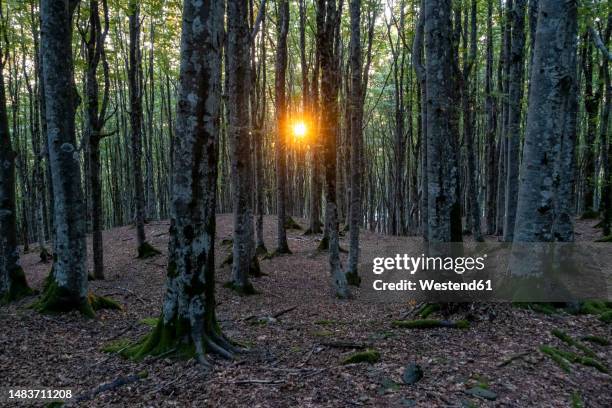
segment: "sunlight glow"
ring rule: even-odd
[[[305,123],[301,121],[293,123],[293,133],[296,138],[300,138],[300,139],[305,137],[307,133],[307,127]]]

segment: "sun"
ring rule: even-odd
[[[296,138],[302,138],[306,136],[307,132],[307,127],[305,123],[301,121],[293,123],[293,133]]]

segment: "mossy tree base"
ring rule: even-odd
[[[291,217],[286,217],[284,224],[285,229],[289,229],[300,230],[304,229]]]
[[[139,361],[147,356],[167,356],[182,359],[195,358],[207,365],[204,355],[208,353],[213,353],[228,359],[232,359],[235,353],[239,351],[221,332],[217,324],[201,324],[204,327],[192,328],[188,319],[175,318],[167,322],[161,316],[152,331],[140,340],[132,344],[125,342],[120,344],[119,342],[105,349],[109,352],[117,352],[124,357]]]
[[[145,259],[149,258],[154,257],[161,254],[161,252],[155,248],[150,244],[148,242],[144,242],[143,244],[138,247],[138,258],[141,259]]]
[[[40,250],[39,256],[40,260],[40,263],[47,263],[52,260],[52,256],[46,248],[47,247],[42,247]]]
[[[91,318],[95,317],[95,311],[104,309],[117,310],[122,310],[122,306],[111,298],[96,295],[90,292],[84,299],[75,295],[67,289],[59,286],[53,277],[53,270],[50,275],[45,279],[43,291],[40,298],[30,306],[35,310],[44,314],[53,314],[66,313],[75,310],[79,312],[83,315]]]
[[[325,251],[329,250],[329,237],[325,236],[324,236],[319,243],[317,250],[321,251]]]
[[[263,244],[258,244],[255,250],[256,255],[259,256],[264,256],[268,254],[268,251],[265,245]]]
[[[21,267],[17,267],[12,271],[10,273],[9,282],[9,286],[8,290],[4,295],[0,296],[0,305],[4,305],[21,299],[28,296],[32,295],[34,292],[29,286],[26,279],[24,271]]]
[[[222,286],[235,292],[241,296],[246,296],[255,295],[259,293],[253,286],[250,282],[245,285],[238,284],[232,281],[228,281]]]
[[[610,236],[603,237],[599,239],[598,239],[594,242],[600,242],[611,243],[612,241],[612,235],[608,235]]]
[[[358,274],[357,272],[348,272],[344,275],[346,276],[347,283],[352,286],[359,287],[361,282],[361,278]]]
[[[585,220],[590,219],[595,219],[599,217],[599,213],[598,212],[591,209],[588,209],[582,213],[581,218],[581,219]]]
[[[323,231],[320,227],[318,228],[309,228],[305,231],[303,235],[307,236],[311,235],[315,235],[322,234],[323,232]]]

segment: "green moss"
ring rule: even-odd
[[[588,300],[581,303],[579,311],[580,314],[600,314],[605,312],[609,310],[609,308],[606,302],[602,300]]]
[[[575,347],[583,352],[587,355],[591,357],[596,357],[596,353],[591,350],[586,346],[573,338],[566,333],[558,329],[553,329],[551,332],[553,335],[569,345]]]
[[[440,310],[440,305],[436,303],[431,303],[424,305],[419,312],[419,315],[421,319],[426,319],[433,313]]]
[[[612,310],[610,310],[603,313],[599,316],[599,320],[605,323],[612,323]]]
[[[233,262],[233,252],[230,251],[230,252],[224,259],[221,263],[220,265],[221,267],[226,266],[231,266]]]
[[[348,364],[363,363],[374,364],[380,361],[381,357],[379,352],[373,349],[369,349],[364,351],[354,353],[346,357],[342,362],[344,365]]]
[[[595,219],[599,217],[599,213],[598,212],[593,210],[594,209],[588,209],[584,211],[581,216],[581,219],[585,220],[590,219]]]
[[[153,327],[157,326],[158,322],[159,319],[156,317],[147,317],[149,318],[144,318],[140,320],[140,323],[144,324],[148,326]]]
[[[400,328],[419,329],[438,328],[442,327],[447,328],[452,328],[465,329],[469,328],[469,322],[465,320],[453,321],[440,320],[424,319],[418,320],[397,320],[392,322],[392,326]]]
[[[134,343],[128,339],[119,339],[109,343],[101,348],[101,351],[108,353],[118,353],[126,349]]]
[[[175,319],[166,324],[161,317],[151,332],[138,341],[132,343],[126,347],[116,351],[124,357],[135,360],[140,360],[149,355],[154,356],[167,355],[176,358],[183,359],[187,359],[195,357],[195,347],[189,334],[189,322],[179,319]]]
[[[89,292],[88,299],[90,304],[94,311],[105,309],[112,310],[123,310],[120,304],[112,299],[108,297],[99,296]]]
[[[575,392],[572,393],[571,398],[571,407],[574,408],[583,408],[584,406],[582,399],[579,393],[575,391]]]
[[[143,244],[138,247],[138,258],[141,259],[145,259],[153,257],[158,255],[162,253],[147,242],[144,242]]]
[[[63,313],[76,310],[85,316],[91,318],[95,317],[95,313],[90,301],[89,297],[80,298],[67,289],[59,286],[53,276],[53,270],[50,275],[45,279],[43,291],[40,298],[30,306],[35,310],[41,313]]]
[[[335,321],[331,320],[317,320],[319,321],[315,321],[314,324],[324,326],[332,325],[335,324]]]
[[[7,292],[2,296],[0,298],[0,305],[4,305],[16,301],[33,294],[34,292],[29,286],[26,279],[25,273],[21,267],[18,267],[13,270],[10,273],[9,281],[10,285]]]
[[[599,239],[595,240],[595,242],[601,242],[608,243],[612,242],[612,235],[608,235],[608,236],[603,237]]]
[[[590,335],[586,335],[588,336],[584,336],[580,339],[603,346],[608,346],[610,345],[610,341],[605,338],[598,336]]]
[[[290,217],[286,217],[284,224],[285,229],[290,229],[301,230],[303,229],[293,218],[289,216]]]
[[[318,251],[325,251],[329,250],[329,237],[325,236],[323,236],[317,248]]]
[[[361,282],[361,278],[358,274],[357,272],[348,272],[345,274],[347,281],[348,284],[357,287],[359,287]]]
[[[558,314],[559,310],[553,304],[544,302],[514,302],[513,305],[514,307],[526,309],[530,310],[547,315],[551,315]]]
[[[571,369],[569,362],[563,357],[563,355],[558,352],[558,350],[553,347],[545,345],[541,345],[540,349],[541,352],[549,357],[562,368],[565,372],[570,373]]]
[[[263,244],[258,244],[255,250],[256,255],[259,256],[266,256],[268,253],[268,251],[265,245]]]
[[[575,363],[594,368],[603,373],[608,373],[608,370],[606,366],[597,360],[591,357],[586,357],[578,355],[575,353],[559,349],[549,346],[544,345],[540,347],[541,351],[549,356],[567,372],[570,372],[570,368],[569,363]]]
[[[220,241],[221,246],[222,245],[228,246],[232,246],[233,244],[233,239],[231,238],[225,238]]]
[[[333,336],[334,333],[328,330],[321,330],[313,333],[313,336],[318,337],[322,337],[324,338]]]

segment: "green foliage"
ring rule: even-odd
[[[576,391],[575,390],[572,394],[571,399],[571,407],[574,408],[583,408],[584,406],[582,399],[580,395],[581,394]]]
[[[599,316],[599,320],[605,323],[612,323],[612,310],[610,310],[603,313]]]
[[[343,359],[342,364],[346,365],[347,364],[363,363],[374,364],[380,361],[381,357],[379,352],[373,349],[369,349],[364,351],[354,353]]]

